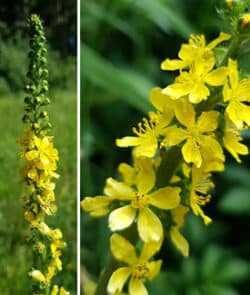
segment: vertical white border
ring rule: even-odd
[[[76,236],[77,242],[77,256],[76,254],[77,260],[76,264],[77,266],[77,295],[80,295],[80,0],[77,0],[77,13],[76,11],[77,19],[77,72],[77,197],[76,195],[77,200],[76,205],[77,203],[77,238]]]

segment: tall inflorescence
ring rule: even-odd
[[[24,165],[21,170],[21,176],[25,184],[25,197],[23,197],[24,207],[24,217],[28,221],[30,228],[30,234],[28,240],[33,252],[34,261],[33,266],[29,273],[29,275],[32,280],[32,294],[35,295],[66,295],[71,294],[63,288],[52,284],[52,280],[56,273],[62,270],[61,251],[66,245],[63,239],[61,230],[57,228],[51,228],[47,223],[47,217],[55,214],[57,210],[55,202],[55,181],[59,176],[56,172],[59,157],[57,149],[53,146],[53,137],[48,135],[51,124],[45,108],[50,102],[47,95],[48,91],[48,72],[46,68],[47,60],[46,40],[44,33],[43,26],[40,19],[37,15],[32,15],[30,22],[30,36],[29,69],[27,74],[28,82],[25,88],[27,94],[24,100],[25,103],[23,120],[25,127],[20,142],[22,149],[20,154],[24,161]]]
[[[132,154],[133,164],[122,163],[117,167],[122,179],[107,178],[103,196],[87,197],[81,203],[83,209],[95,217],[103,216],[109,213],[109,228],[113,233],[110,240],[110,245],[113,258],[120,263],[111,268],[107,268],[100,279],[95,294],[102,294],[106,288],[108,294],[120,294],[126,292],[131,295],[149,294],[143,284],[145,280],[151,281],[160,271],[162,260],[151,259],[161,248],[164,239],[170,240],[185,257],[189,255],[189,244],[181,232],[187,214],[193,214],[201,218],[207,226],[213,221],[204,211],[205,205],[211,201],[211,192],[214,187],[212,176],[214,172],[224,171],[226,149],[240,164],[240,156],[249,154],[248,147],[242,143],[241,131],[250,127],[250,79],[238,67],[237,57],[239,52],[244,49],[245,40],[249,34],[249,13],[245,13],[248,1],[226,1],[224,8],[221,12],[228,22],[229,33],[221,32],[217,38],[208,43],[203,35],[191,35],[187,43],[182,44],[177,59],[167,59],[162,62],[161,69],[167,71],[179,71],[173,83],[162,89],[158,87],[151,90],[150,100],[154,110],[133,129],[134,136],[127,136],[116,140],[118,147],[133,147]],[[140,255],[136,254],[135,247],[140,249]]]

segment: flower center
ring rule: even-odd
[[[133,207],[137,209],[141,209],[145,208],[148,204],[149,200],[149,196],[142,193],[136,192],[131,204],[132,206]]]
[[[147,277],[149,272],[149,269],[147,263],[140,263],[135,266],[133,271],[132,276],[134,279],[138,279],[140,280]]]
[[[159,119],[157,115],[153,113],[151,113],[149,119],[144,118],[143,117],[142,122],[139,123],[137,128],[134,127],[132,130],[133,130],[133,133],[140,137],[143,137],[148,136],[148,133],[156,133],[156,129]]]

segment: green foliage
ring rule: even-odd
[[[16,142],[20,136],[23,128],[21,120],[23,111],[23,98],[24,94],[16,94],[12,96],[8,95],[0,98],[1,120],[0,129],[1,135],[0,148],[2,152],[0,156],[0,162],[1,166],[0,175],[0,254],[1,258],[0,263],[0,278],[1,294],[5,295],[20,294],[30,294],[30,280],[27,274],[31,266],[31,254],[25,241],[25,237],[28,232],[27,222],[24,221],[22,205],[23,189],[18,171],[21,165],[18,155],[20,151],[18,144]],[[59,273],[57,277],[58,283],[62,282],[65,287],[70,290],[72,295],[76,294],[76,186],[76,93],[73,91],[60,91],[52,89],[50,95],[52,103],[48,110],[53,127],[53,134],[55,137],[55,145],[58,149],[60,154],[59,169],[60,178],[57,182],[56,195],[59,208],[55,222],[52,220],[51,225],[59,225],[63,232],[68,245],[63,251],[63,260],[64,270],[62,274]]]
[[[8,90],[12,92],[20,91],[23,87],[24,82],[26,79],[26,70],[28,66],[28,61],[27,57],[28,47],[29,43],[28,38],[23,38],[20,32],[13,37],[5,41],[1,39],[0,48],[0,71],[1,75],[0,86],[0,95],[4,95],[7,94]],[[63,89],[69,89],[75,86],[76,82],[76,69],[75,71],[76,58],[72,56],[66,57],[63,58],[58,52],[53,50],[50,47],[48,50],[48,61],[49,79],[49,83],[50,87],[57,87]]]

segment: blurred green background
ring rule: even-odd
[[[0,145],[0,272],[0,295],[31,294],[31,282],[27,274],[32,265],[31,251],[25,241],[25,237],[28,233],[28,224],[23,218],[23,205],[21,200],[24,186],[20,181],[19,170],[23,163],[19,158],[20,147],[17,142],[22,133],[23,98],[25,94],[22,90],[26,80],[25,76],[28,66],[27,58],[29,42],[27,22],[31,13],[38,13],[43,21],[48,39],[48,61],[51,105],[47,109],[53,128],[51,133],[55,136],[55,146],[59,149],[60,159],[58,166],[58,173],[62,176],[58,179],[56,189],[57,203],[59,208],[56,216],[50,219],[49,224],[62,229],[67,246],[63,251],[63,272],[57,275],[55,282],[69,290],[72,295],[76,294],[76,32],[76,0],[62,1],[28,0],[6,1],[2,0],[0,8],[0,131],[1,136]]]
[[[226,29],[217,13],[224,1],[200,0],[97,0],[83,0],[81,4],[81,196],[102,194],[105,179],[110,176],[115,177],[117,165],[122,161],[130,162],[130,149],[118,149],[115,145],[116,138],[131,134],[131,129],[150,109],[148,94],[153,85],[162,87],[173,81],[174,75],[160,70],[160,64],[166,57],[175,58],[182,42],[186,42],[190,33],[204,33],[208,40],[218,36],[219,32]],[[214,220],[213,224],[206,227],[199,218],[189,215],[183,232],[190,244],[190,257],[185,260],[169,243],[165,245],[161,253],[165,260],[161,275],[148,286],[149,293],[155,295],[226,295],[249,294],[250,286],[250,167],[249,157],[243,157],[243,164],[238,166],[228,153],[225,172],[215,175],[215,189],[212,200],[205,210]],[[97,280],[101,270],[109,258],[109,231],[107,227],[107,218],[93,219],[82,211],[81,220],[81,282],[86,295],[92,294],[88,282]],[[240,63],[250,75],[250,56],[244,56]],[[244,134],[247,146],[250,142],[249,131]]]

